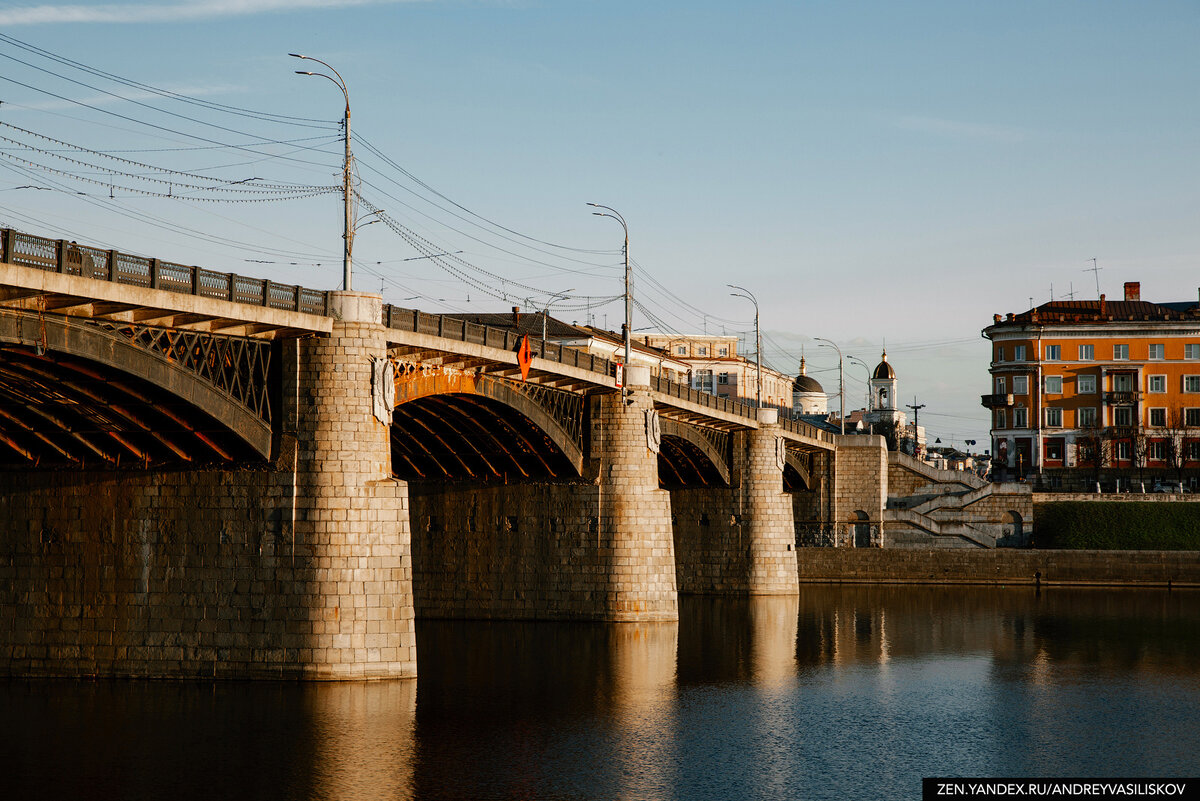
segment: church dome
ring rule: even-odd
[[[795,379],[793,383],[793,392],[798,393],[824,393],[823,387],[813,378],[806,375],[805,359],[802,357],[799,374]]]
[[[875,369],[873,375],[873,379],[896,380],[896,375],[894,370],[888,362],[885,349],[882,354],[882,359]]]

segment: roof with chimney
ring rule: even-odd
[[[1194,321],[1200,318],[1200,301],[1181,301],[1165,303],[1157,303],[1140,300],[1140,283],[1128,281],[1125,285],[1125,296],[1123,300],[1109,301],[1103,293],[1098,300],[1077,300],[1051,301],[1019,314],[995,315],[993,326],[1059,323],[1088,324],[1105,324],[1113,322],[1146,321]]]

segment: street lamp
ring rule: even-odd
[[[606,210],[592,213],[596,216],[609,217],[618,221],[622,226],[624,233],[624,302],[625,318],[623,327],[624,351],[624,370],[628,371],[630,366],[632,324],[631,313],[632,304],[631,279],[628,244],[629,238],[627,225],[624,219],[615,209],[603,205],[587,202],[588,206]],[[622,394],[623,400],[627,394],[628,373],[622,378]]]
[[[348,292],[352,290],[352,253],[354,230],[352,203],[352,185],[351,180],[352,168],[350,123],[351,113],[347,87],[340,75],[334,68],[322,60],[290,52],[289,56],[305,60],[312,60],[330,70],[333,76],[324,73],[307,71],[294,71],[299,75],[323,77],[334,83],[343,93],[345,100],[345,149],[343,171],[344,195],[344,268],[343,289]]]
[[[573,288],[552,294],[546,303],[542,321],[542,328],[541,347],[543,359],[545,356],[545,347],[547,335],[547,320],[550,308],[556,300],[565,300],[569,292],[574,291]]]
[[[761,358],[761,338],[759,324],[759,307],[756,299],[750,291],[742,287],[734,285],[726,285],[729,287],[740,291],[730,295],[740,297],[750,300],[753,304],[755,309],[756,363],[756,408],[762,408],[762,381]]]
[[[829,346],[834,348],[838,355],[839,365],[839,411],[840,433],[845,435],[844,405],[844,375],[842,354],[839,347],[831,341],[820,337],[814,337],[815,340],[828,344],[823,346]]]
[[[872,410],[873,402],[873,396],[870,383],[871,377],[871,369],[867,364],[857,357],[847,355],[846,360],[852,362],[857,363],[864,368],[867,378],[867,385],[866,394],[867,404],[866,409],[868,412]]]

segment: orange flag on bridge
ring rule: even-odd
[[[528,334],[525,334],[518,350],[517,357],[518,363],[520,367],[523,381],[527,380],[528,375],[531,365],[532,357]]]

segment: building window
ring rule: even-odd
[[[1184,382],[1183,391],[1189,393],[1200,393],[1200,375],[1186,375],[1183,380]]]
[[[1094,360],[1094,344],[1084,344],[1078,346],[1078,359],[1081,361],[1090,361]]]
[[[1148,443],[1147,452],[1147,456],[1149,460],[1160,461],[1164,461],[1166,457],[1166,443],[1161,440],[1156,440]]]
[[[1200,344],[1184,344],[1184,358],[1191,360],[1200,360]]]
[[[723,372],[718,374],[717,383],[720,385],[727,385],[728,383],[729,374],[727,372]]]
[[[1048,394],[1062,394],[1062,387],[1063,383],[1062,376],[1045,376],[1045,392]]]
[[[1096,409],[1093,407],[1083,407],[1076,410],[1077,427],[1081,428],[1094,427],[1096,424]]]
[[[1200,426],[1200,408],[1185,408],[1185,425],[1188,427],[1193,427]]]
[[[1113,347],[1113,360],[1129,360],[1129,348],[1128,344],[1115,344]]]
[[[1186,444],[1186,459],[1189,461],[1200,461],[1200,440],[1189,440]]]
[[[1131,458],[1131,443],[1127,440],[1121,440],[1116,443],[1116,459],[1124,461],[1129,461]]]
[[[693,388],[704,392],[713,393],[714,388],[713,383],[713,374],[712,370],[696,370],[693,374]]]
[[[996,361],[1001,362],[1005,361],[1005,352],[1003,347],[996,347]]]
[[[1122,373],[1112,375],[1112,386],[1114,392],[1133,392],[1133,375],[1128,373]]]
[[[1014,361],[1024,361],[1026,358],[1026,347],[1023,345],[1014,346]]]
[[[1048,361],[1057,361],[1061,359],[1061,345],[1046,345],[1044,359]]]
[[[1149,418],[1149,425],[1153,427],[1165,427],[1167,423],[1167,410],[1164,408],[1151,408],[1148,410]]]
[[[1153,343],[1148,345],[1148,358],[1152,360],[1160,360],[1164,359],[1165,348],[1164,344],[1155,344]]]
[[[1165,393],[1167,390],[1167,377],[1164,375],[1152,375],[1147,377],[1147,390],[1151,393]]]
[[[1096,376],[1092,375],[1079,375],[1076,380],[1077,386],[1077,394],[1094,394],[1096,391]]]
[[[709,347],[705,346],[699,346],[697,350],[699,356],[703,357],[708,356]]]
[[[1019,395],[1024,395],[1028,394],[1028,376],[1013,376],[1013,393]]]
[[[1058,440],[1053,440],[1046,443],[1046,460],[1062,462],[1063,453],[1062,442]]]
[[[1006,381],[1004,377],[997,377],[995,382],[996,386],[996,394],[1006,394]]]
[[[1062,409],[1055,407],[1049,407],[1045,409],[1046,422],[1046,426],[1050,428],[1062,428]]]
[[[684,345],[679,345],[676,349],[676,355],[686,355],[687,351],[687,347]]]
[[[718,353],[720,357],[728,357],[729,353],[728,346],[719,348]]]
[[[1115,407],[1113,413],[1114,425],[1118,427],[1129,427],[1133,426],[1133,407]]]
[[[1027,419],[1028,410],[1024,408],[1016,408],[1014,411],[1014,428],[1022,429],[1027,427],[1028,424]]]
[[[1004,429],[1007,427],[1006,412],[1002,408],[1001,410],[996,410],[995,415],[995,428],[1000,429]]]

